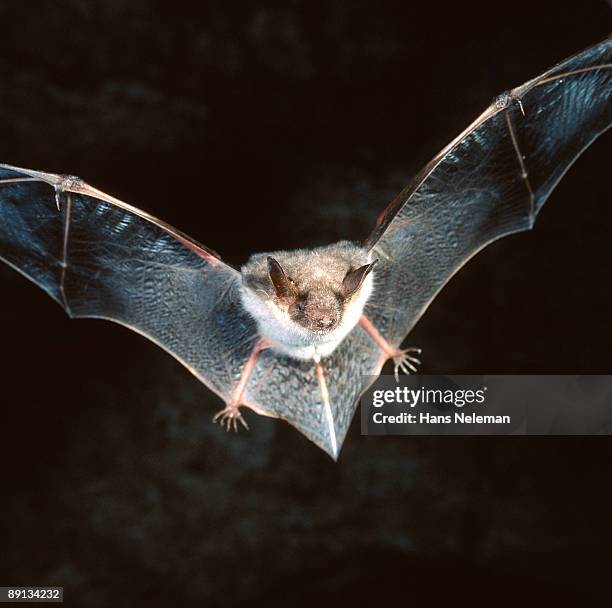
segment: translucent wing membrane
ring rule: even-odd
[[[607,40],[560,64],[540,77],[499,97],[476,121],[429,163],[413,182],[389,207],[368,242],[381,259],[376,271],[376,291],[366,312],[391,345],[399,345],[440,289],[469,258],[490,242],[505,235],[529,229],[542,206],[559,180],[587,146],[610,126],[612,117],[611,94],[612,43]]]
[[[133,329],[151,339],[178,359],[203,382],[222,397],[227,398],[245,357],[257,336],[252,322],[236,305],[241,275],[206,250],[157,220],[91,188],[79,180],[0,166],[0,257],[43,288],[73,317],[96,317],[114,321]]]

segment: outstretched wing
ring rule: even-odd
[[[39,285],[73,317],[96,317],[114,321],[143,334],[174,356],[211,389],[227,401],[256,338],[256,328],[239,304],[240,274],[220,260],[215,254],[161,221],[89,186],[78,178],[56,175],[0,165],[0,258]]]
[[[376,290],[366,310],[367,315],[390,344],[399,345],[441,288],[460,267],[484,246],[503,236],[531,228],[539,211],[558,182],[584,149],[610,126],[612,119],[612,40],[608,39],[563,62],[540,76],[498,97],[489,108],[432,160],[386,210],[368,242],[380,261],[375,271]]]

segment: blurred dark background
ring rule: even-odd
[[[594,605],[612,572],[610,477],[611,444],[608,438],[365,438],[354,422],[337,465],[288,425],[247,414],[252,432],[229,436],[210,421],[222,403],[173,359],[134,333],[101,321],[69,322],[59,307],[17,273],[1,265],[2,409],[0,460],[0,584],[64,585],[67,603],[80,606],[317,605],[333,602],[391,601],[394,593],[407,602],[461,599],[496,605],[581,600]],[[604,1],[470,4],[356,1],[210,2],[74,1],[0,4],[0,160],[14,165],[78,175],[99,188],[165,219],[239,265],[254,251],[366,237],[378,213],[411,176],[500,93],[604,37],[610,29],[610,9]],[[610,138],[591,147],[553,193],[533,232],[497,241],[464,267],[428,310],[409,340],[424,348],[424,373],[611,373],[611,316],[609,163]]]

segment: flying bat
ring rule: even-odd
[[[532,80],[495,98],[492,104],[425,166],[381,215],[370,237],[362,244],[345,241],[318,248],[255,254],[238,270],[223,262],[219,255],[164,222],[88,185],[78,178],[0,165],[0,257],[41,287],[73,317],[91,317],[115,321],[147,337],[175,357],[226,403],[214,419],[229,429],[247,425],[241,411],[246,407],[261,415],[285,419],[336,460],[359,399],[387,360],[394,361],[395,373],[416,371],[419,349],[401,348],[402,342],[441,288],[466,261],[488,244],[502,236],[532,228],[537,215],[550,193],[581,152],[611,125],[612,40],[608,39],[566,60]]]

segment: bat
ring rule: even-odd
[[[407,335],[448,279],[479,250],[502,236],[533,228],[536,216],[554,188],[582,151],[611,125],[612,42],[610,38],[570,58],[528,82],[496,97],[491,105],[423,168],[381,215],[374,230],[364,243],[342,242],[311,249],[255,253],[239,270],[227,265],[220,256],[164,222],[88,185],[78,178],[0,165],[0,258],[44,289],[72,318],[87,317],[111,320],[142,334],[175,357],[226,404],[213,419],[229,430],[248,425],[242,414],[244,407],[262,415],[284,419],[336,460],[360,397],[388,360],[394,361],[395,373],[417,371],[419,349],[400,347]]]

